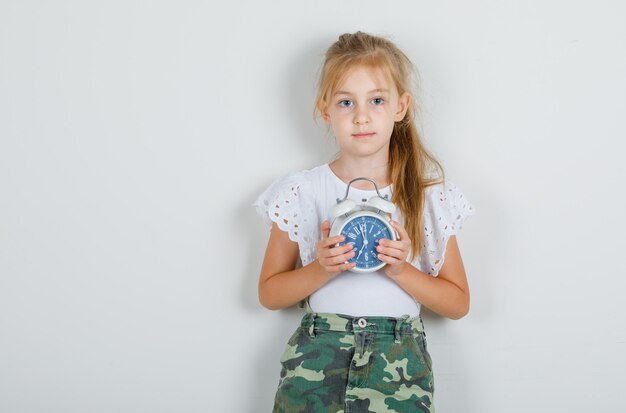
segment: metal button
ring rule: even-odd
[[[357,322],[358,326],[362,328],[365,328],[367,326],[367,322],[366,319],[362,318],[360,318]]]

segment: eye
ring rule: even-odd
[[[342,100],[338,102],[338,105],[345,108],[353,106],[352,105],[352,101],[350,100]]]
[[[370,101],[375,105],[382,105],[384,103],[384,99],[382,98],[376,97],[378,98],[374,98]]]

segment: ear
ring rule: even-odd
[[[395,115],[395,121],[398,122],[403,120],[409,107],[411,99],[411,95],[407,92],[404,92],[398,99],[398,110]]]
[[[317,108],[324,121],[328,124],[330,124],[330,115],[328,114],[327,105],[321,101],[317,103]]]

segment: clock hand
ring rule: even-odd
[[[367,229],[366,227],[366,223],[364,223],[363,226],[362,230],[363,240],[364,245],[368,245],[369,242],[368,241],[366,237],[366,233]]]
[[[358,259],[367,245],[368,244],[368,240],[366,238],[366,233],[365,235],[366,227],[366,223],[362,224],[364,225],[359,224],[359,228],[360,228],[363,241],[362,246],[360,250],[358,256],[357,254],[356,260],[358,260]]]
[[[359,260],[358,259],[363,251],[364,247],[365,249],[365,244],[364,242],[355,260]]]

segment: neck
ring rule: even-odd
[[[360,177],[366,177],[374,180],[379,188],[390,185],[389,167],[387,158],[381,159],[355,158],[341,156],[329,165],[332,171],[343,181],[347,183],[351,180]],[[358,181],[352,184],[355,188],[368,190],[373,189],[371,183],[364,181]]]

